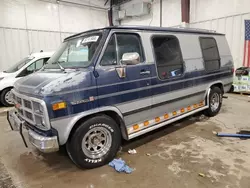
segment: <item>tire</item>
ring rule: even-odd
[[[209,107],[206,111],[205,109],[205,115],[209,117],[212,117],[218,114],[221,108],[222,102],[222,92],[220,88],[216,87],[212,87],[210,93],[208,97],[209,97]]]
[[[5,95],[10,95],[10,92],[12,88],[6,88],[8,89],[4,89],[1,93],[0,97],[0,101],[4,106],[9,107],[15,105],[13,103],[9,103],[11,102],[6,99],[7,96]]]
[[[115,156],[119,149],[121,142],[121,134],[120,130],[118,126],[114,120],[108,116],[104,115],[99,115],[86,120],[82,123],[73,133],[66,144],[66,149],[69,156],[74,163],[80,168],[85,168],[89,169],[99,167],[104,165],[111,161]]]

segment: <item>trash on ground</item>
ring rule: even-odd
[[[217,132],[216,131],[212,131],[213,134],[217,135]]]
[[[204,177],[205,177],[205,174],[201,173],[199,173],[199,176]]]
[[[128,152],[130,154],[136,154],[138,152],[134,149],[129,149]]]
[[[148,156],[151,156],[151,154],[149,153],[145,154]]]
[[[120,158],[121,159],[113,159],[109,164],[109,166],[113,167],[117,172],[119,172],[132,173],[133,169],[126,165],[125,161]]]

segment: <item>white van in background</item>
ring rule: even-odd
[[[10,93],[10,91],[13,87],[14,82],[21,78],[37,71],[43,67],[43,66],[53,54],[55,52],[41,52],[39,53],[33,53],[30,55],[26,57],[8,69],[4,71],[0,72],[0,102],[5,106],[12,106],[13,104]]]

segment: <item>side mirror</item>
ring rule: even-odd
[[[121,64],[128,65],[135,65],[140,63],[140,56],[137,52],[133,52],[131,53],[124,53],[121,60]]]

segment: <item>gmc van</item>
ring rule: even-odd
[[[42,152],[53,152],[58,151],[60,146],[65,146],[69,156],[78,167],[85,168],[94,168],[106,164],[114,158],[120,146],[122,139],[129,140],[203,110],[207,116],[215,116],[220,111],[223,94],[230,89],[233,79],[233,60],[224,34],[201,30],[177,28],[143,27],[117,26],[93,30],[77,34],[65,39],[61,46],[49,60],[47,65],[43,69],[16,82],[12,91],[16,109],[8,113],[8,120],[12,129],[20,132],[25,145],[29,142]]]

